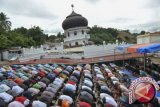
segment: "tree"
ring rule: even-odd
[[[61,32],[58,32],[57,36],[58,40],[57,38],[58,42],[63,42],[64,38],[64,34],[61,34]]]
[[[9,48],[10,46],[10,42],[6,36],[2,34],[1,36],[0,34],[0,52],[2,62],[3,60],[3,52],[4,50]]]
[[[145,34],[145,31],[141,31],[140,33],[141,35]]]
[[[56,36],[54,35],[52,35],[48,37],[47,40],[49,42],[55,42],[56,38]]]
[[[10,31],[10,33],[9,31],[7,35],[6,33],[6,35],[11,42],[10,43],[12,47],[16,47],[20,46],[21,47],[25,47],[34,46],[35,45],[35,41],[30,37],[24,36],[23,34],[15,32],[16,31]]]
[[[37,46],[44,44],[48,36],[49,35],[44,34],[42,29],[38,26],[35,26],[33,27],[29,29],[28,28],[27,36],[30,37],[35,41],[36,45],[39,45]]]
[[[28,29],[23,27],[19,27],[21,28],[17,28],[12,31],[19,33],[20,33],[27,36]]]
[[[5,13],[1,12],[0,15],[0,34],[1,34],[6,31],[9,31],[11,28],[11,22],[10,22],[8,17],[7,17]]]

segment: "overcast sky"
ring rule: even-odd
[[[71,4],[74,4],[74,8],[75,12],[80,14],[88,19],[89,24],[89,28],[95,25],[108,28],[109,27],[120,29],[129,29],[132,31],[136,32],[141,30],[150,31],[160,31],[160,0],[0,0],[0,11],[1,11],[7,14],[7,15],[10,19],[12,23],[12,28],[15,28],[23,26],[27,28],[29,28],[34,25],[39,26],[46,32],[44,33],[53,34],[54,34],[58,32],[63,32],[62,25],[63,20],[70,14],[72,10],[71,8]]]

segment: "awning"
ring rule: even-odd
[[[158,44],[151,44],[148,46],[142,47],[137,49],[137,53],[143,53],[141,54],[146,53],[151,53],[155,52],[160,51],[160,43]]]
[[[136,44],[138,45],[134,45],[127,48],[127,51],[131,53],[136,53],[138,48],[145,47],[145,46],[149,46],[151,44]]]

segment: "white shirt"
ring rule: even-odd
[[[90,87],[86,86],[82,86],[82,89],[85,89],[86,88],[90,90],[91,92],[92,90]]]
[[[14,86],[13,85],[12,90],[16,92],[17,95],[23,92],[24,90],[24,89],[17,85],[18,86]]]
[[[30,92],[34,92],[32,93],[37,94],[41,91],[40,90],[33,88],[29,88],[28,91]]]
[[[63,80],[59,78],[56,78],[53,83],[56,81],[60,83],[61,85],[63,82]]]
[[[25,107],[23,104],[18,101],[14,101],[10,103],[9,103],[8,107]]]
[[[0,94],[0,98],[1,98],[6,102],[8,103],[9,102],[13,99],[13,98],[14,97],[9,94],[5,92],[1,93]]]
[[[85,83],[89,85],[91,88],[93,85],[94,84],[90,81],[85,79],[84,82]]]
[[[45,88],[46,86],[46,84],[40,81],[40,82],[37,83],[40,84],[41,87]]]
[[[0,87],[0,88],[5,90],[6,91],[10,90],[10,87],[5,84],[1,84]]]
[[[112,96],[110,96],[110,95],[105,93],[101,93],[100,96],[101,100],[105,97],[111,97],[112,98]]]
[[[25,70],[29,70],[27,67],[23,66],[22,69]]]
[[[74,90],[75,92],[76,88],[76,85],[69,84],[65,84],[65,87],[68,87]]]
[[[84,73],[90,73],[88,74],[92,73],[88,70],[83,70]]]
[[[104,79],[104,76],[100,74],[97,74],[96,77],[103,79]]]
[[[61,95],[59,98],[59,99],[63,100],[67,100],[71,105],[73,103],[73,99],[69,96],[65,95]]]
[[[0,68],[2,72],[3,72],[7,71],[2,67],[3,68]]]
[[[119,79],[115,77],[111,77],[111,80],[114,81],[119,81]]]
[[[118,107],[117,103],[116,102],[113,98],[109,97],[105,97],[105,101],[110,104],[114,106],[114,107]]]
[[[47,104],[46,104],[42,102],[37,100],[38,101],[34,101],[33,100],[32,107],[47,107]]]

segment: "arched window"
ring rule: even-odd
[[[78,42],[75,42],[75,45],[78,46],[79,45]]]
[[[84,30],[80,31],[83,33],[81,34],[84,34]]]
[[[74,31],[74,35],[77,35],[77,31]]]

